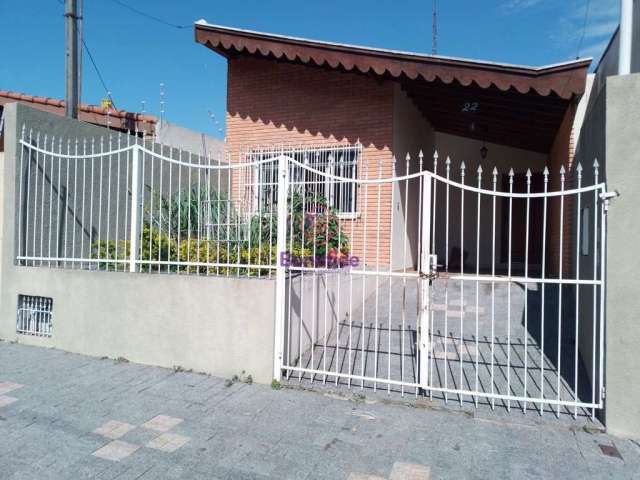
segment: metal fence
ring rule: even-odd
[[[596,161],[588,174],[577,164],[569,180],[564,165],[557,172],[508,169],[502,176],[496,167],[487,175],[478,164],[470,182],[464,161],[455,166],[449,158],[439,166],[437,152],[429,171],[422,155],[394,163],[388,171],[383,164],[364,165],[357,179],[330,174],[290,159],[302,173],[280,182],[302,199],[298,217],[290,206],[280,217],[290,222],[279,250],[291,253],[285,265],[289,281],[281,287],[282,348],[275,359],[290,380],[341,384],[351,388],[397,390],[400,394],[426,392],[429,396],[494,405],[501,402],[508,411],[515,405],[524,412],[533,404],[541,414],[548,408],[558,415],[562,412],[594,416],[604,398],[604,272],[607,196]],[[319,222],[312,214],[317,209],[312,185],[324,182],[355,185],[360,216],[357,222],[346,222],[337,217]],[[558,185],[558,190],[548,189],[551,182]]]
[[[135,135],[112,134],[107,137],[78,139],[58,138],[28,129],[23,126],[17,180],[17,261],[22,265],[117,271],[272,277],[276,264],[277,157],[283,155],[311,164],[322,171],[356,174],[357,162],[361,160],[361,147],[345,145],[296,147],[280,146],[241,148],[214,158],[201,156]],[[355,195],[347,189],[335,190],[332,183],[314,186],[318,195],[326,199],[333,208],[349,213],[355,208]]]
[[[534,171],[528,168],[483,171],[482,166],[438,160],[437,153],[428,165],[422,154],[399,161],[367,161],[361,145],[277,146],[240,148],[216,158],[203,157],[137,136],[114,134],[106,138],[72,139],[55,138],[23,127],[16,179],[16,260],[19,265],[149,273],[240,276],[276,279],[274,375],[368,388],[419,394],[479,402],[515,404],[525,412],[530,404],[575,414],[602,407],[604,392],[603,363],[607,194],[596,162],[588,172],[582,168]]]

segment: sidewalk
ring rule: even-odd
[[[429,469],[433,479],[536,479],[540,478],[621,479],[639,478],[640,466],[640,444],[630,441],[616,439],[577,424],[559,422],[550,416],[532,422],[533,413],[489,416],[426,406],[408,406],[335,393],[308,392],[289,388],[274,390],[270,387],[181,372],[0,342],[0,479],[35,479],[208,479],[362,479],[425,480]],[[603,454],[601,445],[608,451],[614,445],[622,458]]]

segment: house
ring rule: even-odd
[[[79,109],[79,120],[95,125],[111,128],[117,131],[126,132],[138,131],[153,135],[157,121],[155,116],[112,109],[105,109],[97,105],[80,104]],[[23,93],[11,91],[0,90],[0,118],[6,104],[15,102],[27,105],[40,110],[59,115],[65,115],[64,100],[30,95]],[[0,150],[3,143],[0,137]]]
[[[514,191],[524,191],[526,170],[533,171],[532,189],[543,189],[543,168],[549,167],[549,191],[560,189],[560,166],[567,168],[567,183],[571,178],[576,111],[584,90],[590,58],[541,67],[530,67],[331,43],[211,25],[202,20],[195,24],[195,40],[228,60],[227,124],[226,141],[230,151],[268,144],[306,145],[324,159],[327,151],[342,145],[360,148],[356,154],[341,152],[342,160],[359,167],[342,167],[341,172],[369,178],[399,176],[421,170],[419,152],[424,154],[422,169],[434,169],[434,152],[438,152],[437,174],[444,176],[448,157],[451,179],[460,182],[463,161],[468,182],[476,182],[478,165],[484,170],[482,188],[492,188],[492,169],[497,168],[497,190],[508,189],[510,167],[515,170]],[[366,213],[364,205],[376,197],[366,198],[362,187],[345,195],[353,201],[332,204],[343,216],[344,225],[354,221],[352,242],[353,252],[385,265],[392,262],[395,269],[417,266],[417,222],[404,227],[401,220],[415,216],[418,202],[411,201],[404,215],[391,215],[393,198],[401,211],[403,191],[393,192],[388,184],[381,192],[382,219]],[[513,217],[513,249],[506,247],[509,227],[506,202],[500,201],[496,208],[496,260],[492,260],[490,241],[480,247],[480,270],[506,269],[509,258],[522,270],[524,259],[524,215]],[[460,233],[462,222],[446,219],[439,209],[434,242],[439,262],[459,271],[461,264],[475,266],[474,235]],[[558,242],[560,223],[570,232],[570,207],[561,221],[559,203],[548,206],[547,251],[548,274],[557,273],[560,254],[570,256],[569,234],[564,236],[564,250]],[[528,257],[533,269],[541,269],[542,220],[531,222],[532,256]],[[391,253],[392,235],[405,229],[411,252],[407,259],[396,252],[403,242],[396,242]],[[482,235],[491,236],[491,206],[483,204]],[[460,197],[451,198],[451,212],[459,212]],[[333,167],[325,161],[314,166],[327,172]],[[433,197],[443,203],[445,193],[442,189]],[[540,213],[542,205],[534,204],[531,210]]]

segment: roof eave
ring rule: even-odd
[[[348,54],[365,56],[383,60],[414,62],[428,65],[465,68],[527,76],[534,78],[556,73],[571,72],[584,69],[585,73],[592,62],[591,58],[579,59],[545,66],[537,67],[468,59],[416,53],[320,41],[233,28],[209,24],[200,19],[195,25],[195,36],[196,42],[204,44],[221,55],[228,57],[229,47],[220,42],[211,42],[212,35],[219,35],[221,40],[223,36],[257,41],[275,43],[292,47],[307,48],[314,48],[338,54]],[[266,52],[262,51],[265,56]]]

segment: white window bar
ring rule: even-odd
[[[51,337],[53,326],[53,300],[50,298],[20,294],[18,300],[16,331],[18,334],[42,337]]]

